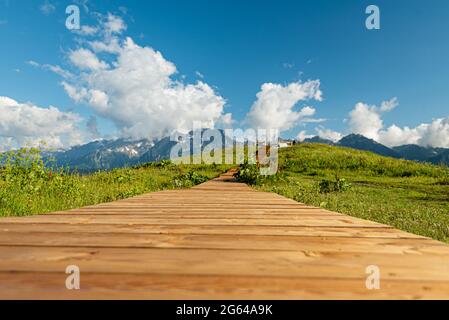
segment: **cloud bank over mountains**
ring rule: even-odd
[[[186,132],[192,130],[194,121],[200,121],[207,127],[230,126],[236,122],[230,113],[224,113],[226,101],[212,86],[203,81],[203,75],[197,71],[200,80],[194,83],[188,83],[179,76],[176,65],[164,57],[162,53],[151,47],[138,45],[131,37],[124,36],[128,26],[121,17],[111,14],[103,15],[96,13],[97,25],[83,25],[81,29],[73,32],[77,46],[65,52],[65,66],[29,61],[29,65],[53,72],[61,77],[61,86],[74,103],[88,107],[93,114],[85,118],[74,112],[64,112],[53,106],[46,108],[0,96],[0,142],[11,147],[31,145],[44,141],[52,148],[64,148],[101,138],[96,117],[110,120],[117,128],[116,137],[158,139],[170,135],[173,131]],[[377,105],[371,105],[361,102],[357,103],[349,113],[346,129],[341,133],[322,126],[326,119],[314,118],[318,110],[311,103],[323,101],[320,80],[309,80],[304,82],[294,82],[285,84],[263,83],[241,125],[254,128],[277,129],[281,132],[292,131],[300,124],[317,123],[313,133],[302,129],[296,137],[300,140],[316,135],[334,141],[340,140],[345,134],[358,133],[388,146],[411,144],[439,147],[449,147],[449,117],[438,119],[413,127],[385,126],[382,116],[398,107],[399,102],[396,97]]]
[[[383,114],[392,111],[400,104],[397,98],[393,98],[383,102],[379,106],[366,104],[361,102],[357,103],[349,114],[348,122],[349,126],[345,133],[353,133],[362,135],[390,147],[409,144],[414,144],[426,147],[428,146],[449,148],[449,117],[445,118],[435,119],[430,123],[423,123],[414,128],[406,127],[400,127],[394,124],[388,127],[385,126],[382,118]],[[344,134],[320,127],[316,129],[317,136],[334,141],[339,141]],[[298,139],[303,140],[310,136],[304,130],[298,135]]]

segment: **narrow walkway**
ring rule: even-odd
[[[275,194],[252,191],[247,185],[228,181],[233,177],[228,174],[188,190],[165,191],[148,194],[117,202],[31,217],[0,219],[0,298],[45,299],[49,298],[64,299],[140,298],[145,299],[329,299],[449,298],[449,246],[433,240],[399,231],[391,227],[304,205]],[[81,290],[67,290],[65,269],[70,265],[80,266]],[[366,267],[376,265],[380,271],[380,290],[368,290],[366,286]]]

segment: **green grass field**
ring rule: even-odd
[[[394,226],[399,229],[443,241],[449,242],[449,170],[443,167],[383,157],[371,153],[345,148],[316,144],[302,144],[294,147],[280,150],[280,171],[276,176],[258,180],[255,186],[259,190],[275,192],[303,203]]]
[[[187,188],[206,181],[217,176],[229,168],[225,166],[209,165],[174,165],[167,161],[149,164],[134,168],[118,169],[106,172],[99,172],[88,175],[81,175],[61,169],[50,169],[43,163],[37,150],[29,149],[23,149],[18,152],[2,154],[2,160],[3,166],[0,170],[0,216],[22,216],[69,209],[127,198],[149,192],[170,189]]]

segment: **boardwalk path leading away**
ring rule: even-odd
[[[226,181],[232,178],[229,174],[188,190],[165,191],[148,194],[125,200],[63,212],[23,218],[0,218],[0,298],[83,298],[215,299],[238,298],[290,299],[387,298],[449,298],[449,247],[439,242],[399,231],[391,227],[304,205],[275,194],[252,191],[247,185]],[[67,265],[77,265],[80,269],[81,290],[66,290]],[[380,271],[380,290],[366,289],[366,267],[376,265]]]

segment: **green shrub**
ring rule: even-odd
[[[241,165],[240,165],[239,169],[234,175],[234,176],[238,182],[246,183],[251,185],[255,185],[259,182],[261,178],[260,171],[257,165],[255,164],[250,164],[246,161]]]
[[[172,166],[173,164],[171,160],[161,160],[161,161],[154,163],[154,166],[158,168],[164,168]]]
[[[136,166],[135,168],[166,168],[174,166],[173,162],[172,161],[168,159],[164,159],[156,162],[149,162],[142,164]]]
[[[438,180],[436,184],[441,185],[449,185],[449,174],[448,174],[444,176],[443,176],[440,178]]]
[[[343,192],[348,190],[351,188],[351,184],[344,179],[345,178],[340,178],[336,175],[335,180],[323,179],[318,185],[318,189],[320,193]]]
[[[128,183],[132,181],[134,177],[133,172],[131,169],[115,169],[110,173],[112,174],[114,178],[114,182],[121,183],[121,184],[126,183]]]
[[[121,192],[117,195],[117,199],[124,199],[128,198],[133,197],[142,193],[142,190],[138,188],[134,187],[131,188],[126,190],[125,190]]]
[[[0,212],[1,216],[5,211],[8,215],[13,213],[17,215],[27,215],[32,209],[33,201],[43,193],[48,185],[53,185],[57,186],[58,178],[64,175],[63,169],[59,172],[47,167],[41,157],[39,150],[32,148],[24,148],[18,150],[6,152],[0,155],[0,162],[2,166],[0,177],[0,209],[4,212]]]
[[[173,181],[173,183],[176,188],[190,187],[199,184],[203,183],[209,180],[210,179],[206,176],[202,174],[200,174],[194,171],[187,172],[189,173],[178,175]]]

